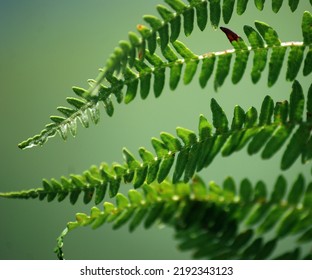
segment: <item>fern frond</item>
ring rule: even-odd
[[[272,192],[268,196],[268,188],[262,180],[254,185],[246,178],[238,186],[231,177],[226,178],[221,186],[213,181],[206,185],[197,173],[211,164],[217,155],[228,156],[245,148],[249,156],[260,152],[262,159],[269,159],[285,146],[279,167],[285,171],[300,157],[303,164],[312,160],[312,84],[305,98],[302,87],[296,79],[301,67],[304,77],[312,73],[312,14],[304,11],[301,24],[302,42],[282,42],[275,30],[266,23],[255,21],[255,28],[247,25],[243,29],[249,43],[228,28],[221,27],[234,49],[224,51],[210,52],[199,55],[195,53],[179,40],[181,32],[187,37],[191,36],[196,26],[202,31],[211,25],[215,30],[219,25],[222,17],[225,24],[230,21],[235,8],[239,16],[247,10],[249,0],[187,0],[165,0],[166,5],[157,5],[159,16],[147,15],[143,17],[145,24],[137,24],[137,32],[129,32],[128,40],[120,42],[95,79],[88,80],[89,88],[72,87],[76,97],[68,97],[66,106],[56,107],[59,113],[50,117],[51,121],[39,134],[19,144],[20,149],[41,145],[58,133],[65,141],[70,133],[76,137],[78,122],[88,128],[91,122],[98,124],[100,117],[100,103],[103,103],[107,114],[112,117],[114,110],[113,98],[119,103],[130,103],[139,95],[145,100],[153,91],[156,98],[163,93],[168,76],[170,89],[174,90],[182,83],[188,86],[193,80],[198,70],[200,87],[204,88],[211,79],[216,92],[230,76],[233,84],[239,83],[246,71],[249,58],[253,56],[251,75],[252,82],[257,83],[263,74],[264,68],[268,68],[267,85],[272,87],[280,77],[281,70],[286,61],[286,80],[293,83],[289,101],[274,102],[270,96],[265,97],[259,111],[252,107],[245,112],[239,105],[235,107],[231,123],[220,105],[212,97],[210,106],[212,114],[210,123],[202,114],[199,118],[198,133],[178,126],[175,135],[164,132],[150,140],[154,151],[149,151],[142,147],[138,151],[140,160],[126,148],[122,149],[125,162],[92,166],[82,174],[42,181],[42,187],[18,192],[0,193],[0,198],[35,199],[60,202],[68,198],[74,205],[82,194],[85,205],[94,200],[95,204],[101,203],[107,194],[111,198],[116,197],[116,203],[104,202],[103,208],[92,207],[90,215],[83,213],[76,213],[76,221],[70,222],[57,240],[56,255],[63,260],[63,241],[65,236],[74,229],[84,226],[90,226],[95,229],[110,222],[115,230],[128,223],[131,232],[142,224],[146,229],[158,223],[173,227],[181,250],[192,250],[196,259],[312,259],[312,251],[305,250],[312,245],[312,182],[307,183],[303,175],[299,174],[289,189],[285,178],[281,174],[277,179]],[[290,250],[275,251],[283,239],[292,237],[294,247]],[[283,4],[284,0],[272,0],[272,10],[277,13]],[[126,196],[118,192],[122,184],[129,184],[133,187]],[[292,12],[297,9],[300,0],[287,0]],[[254,0],[255,6],[260,10],[264,9],[265,0]]]
[[[110,197],[114,197],[118,192],[121,183],[132,183],[135,189],[145,184],[150,184],[155,181],[162,183],[173,169],[173,184],[181,180],[187,182],[193,177],[195,173],[210,165],[216,156],[220,153],[224,156],[228,156],[241,149],[248,144],[247,151],[250,156],[262,150],[261,157],[265,159],[271,158],[289,140],[281,160],[281,169],[286,170],[301,156],[303,164],[312,159],[311,135],[312,121],[312,84],[308,90],[306,106],[307,117],[303,116],[305,102],[302,88],[298,81],[294,81],[289,101],[278,102],[274,105],[273,100],[267,95],[263,101],[259,116],[256,109],[252,107],[246,112],[239,106],[235,106],[231,127],[225,113],[215,99],[211,99],[212,125],[202,114],[199,119],[199,133],[180,127],[176,129],[177,137],[165,132],[160,134],[160,139],[152,138],[152,145],[155,151],[156,155],[144,148],[138,149],[142,161],[137,160],[133,154],[126,149],[122,150],[125,160],[125,164],[115,164],[110,167],[104,163],[99,167],[93,166],[81,175],[71,175],[69,179],[63,178],[59,181],[53,179],[49,182],[43,179],[43,188],[26,191],[9,193],[0,193],[0,197],[17,198],[37,198],[51,201],[56,198],[61,201],[69,194],[71,203],[75,203],[80,193],[84,193],[84,202],[89,203],[95,193],[95,204],[99,203],[103,200],[107,189]]]
[[[180,20],[176,20],[171,35],[174,39],[170,46],[167,24],[153,16],[147,16],[143,18],[150,23],[152,30],[142,25],[137,26],[142,38],[134,33],[129,33],[129,42],[121,41],[114,54],[97,78],[89,81],[91,87],[87,90],[77,87],[73,87],[73,91],[77,94],[79,98],[67,98],[68,103],[73,107],[60,107],[56,108],[65,116],[51,116],[52,123],[48,124],[39,134],[20,143],[19,147],[23,149],[44,144],[49,138],[55,136],[57,131],[65,140],[69,133],[76,135],[78,118],[84,127],[88,127],[90,118],[96,124],[99,120],[99,103],[103,103],[108,115],[112,117],[114,110],[112,95],[116,97],[118,103],[122,102],[129,103],[135,98],[139,89],[141,97],[145,100],[151,89],[151,81],[154,76],[153,90],[156,98],[161,95],[165,83],[166,69],[170,68],[170,78],[169,85],[172,91],[177,87],[181,78],[183,65],[185,65],[183,80],[184,84],[188,84],[192,81],[200,62],[202,63],[199,81],[201,86],[205,87],[213,72],[216,67],[214,83],[215,90],[222,86],[230,71],[231,57],[236,54],[232,75],[232,81],[235,85],[243,77],[250,53],[254,52],[253,67],[251,74],[253,83],[258,82],[269,58],[268,86],[272,86],[277,80],[286,54],[286,50],[290,49],[288,58],[286,79],[294,82],[304,59],[303,74],[308,75],[312,72],[311,63],[312,56],[311,51],[311,29],[312,15],[308,12],[304,12],[302,23],[303,42],[281,42],[275,30],[267,24],[257,21],[255,25],[257,30],[249,26],[244,26],[244,31],[251,45],[249,46],[240,38],[231,42],[235,49],[219,52],[212,52],[202,55],[196,55],[177,39],[179,32],[178,28]],[[177,12],[188,11],[194,7],[205,6],[206,2],[198,1],[191,1],[191,6],[186,6],[180,1],[167,1]],[[171,14],[167,9],[157,7],[166,22],[177,18],[175,14]],[[157,40],[165,60],[156,54]],[[193,12],[184,18],[193,20]],[[209,5],[217,5],[217,1],[211,1]],[[148,43],[148,49],[144,49],[146,39]],[[136,48],[139,48],[138,58],[136,58]],[[309,49],[304,60],[305,48]],[[198,12],[198,18],[206,18]],[[159,39],[156,38],[156,29],[159,33]],[[125,96],[121,91],[126,87]],[[192,31],[188,26],[187,34]],[[201,19],[199,25],[204,26]]]
[[[58,245],[55,251],[59,259],[63,259],[63,239],[73,229],[84,226],[90,226],[94,229],[108,223],[112,224],[113,229],[117,229],[128,223],[130,231],[135,230],[142,223],[146,229],[157,223],[161,223],[175,228],[177,237],[180,241],[180,250],[194,250],[194,258],[227,259],[266,259],[271,257],[280,240],[288,236],[296,236],[296,250],[274,257],[278,259],[293,258],[301,258],[300,254],[301,244],[310,245],[312,240],[311,227],[312,207],[311,209],[312,182],[306,184],[303,176],[299,175],[288,192],[287,184],[283,175],[277,178],[271,197],[266,196],[267,187],[261,180],[253,187],[248,179],[244,179],[238,188],[232,178],[228,177],[221,187],[214,182],[210,182],[208,188],[198,176],[190,184],[180,183],[174,184],[168,180],[161,183],[144,184],[143,193],[136,190],[130,190],[127,197],[122,194],[118,193],[116,197],[116,205],[105,201],[103,210],[93,206],[90,215],[82,213],[76,213],[76,221],[68,223],[66,228],[57,240]],[[270,240],[266,240],[262,235],[268,232],[274,232]]]

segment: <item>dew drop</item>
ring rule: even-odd
[[[89,126],[89,118],[87,112],[87,110],[83,111],[82,111],[79,117],[80,120],[82,124],[85,128],[88,128]]]
[[[68,129],[67,124],[64,124],[60,125],[60,126],[58,130],[62,138],[65,140],[67,139],[67,135]]]
[[[75,119],[71,121],[69,125],[69,128],[71,133],[73,137],[75,137],[77,133],[77,120]]]
[[[91,120],[96,124],[98,123],[100,118],[99,103],[98,103],[93,107],[89,108],[90,116],[91,116]]]

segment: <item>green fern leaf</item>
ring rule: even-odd
[[[175,237],[180,240],[180,250],[194,250],[194,258],[201,258],[222,259],[226,258],[243,259],[266,259],[272,255],[280,239],[293,235],[291,229],[295,227],[300,228],[302,233],[297,242],[295,252],[285,252],[275,258],[279,259],[284,258],[288,255],[295,254],[299,259],[300,243],[311,241],[311,229],[306,230],[303,226],[306,222],[301,216],[307,211],[312,214],[310,205],[303,209],[296,208],[300,203],[299,196],[304,199],[307,194],[300,191],[300,195],[294,196],[296,191],[304,188],[303,176],[299,176],[288,195],[290,202],[281,200],[286,190],[280,191],[278,187],[285,185],[284,178],[279,176],[276,182],[274,191],[271,196],[271,205],[265,202],[266,192],[267,187],[260,181],[253,188],[247,178],[243,180],[240,188],[239,199],[234,199],[237,196],[235,182],[229,177],[223,182],[223,189],[213,182],[207,187],[200,178],[196,177],[190,185],[182,183],[174,185],[170,182],[166,181],[160,184],[144,185],[142,194],[135,190],[129,190],[128,198],[121,194],[116,195],[116,206],[110,203],[104,203],[104,212],[93,206],[90,216],[83,213],[77,213],[75,222],[70,222],[57,240],[58,244],[55,251],[59,258],[63,258],[63,239],[72,230],[82,226],[89,226],[97,228],[106,223],[113,223],[113,228],[118,228],[128,223],[131,232],[141,224],[148,228],[159,222],[174,226],[177,232]],[[253,206],[256,202],[257,206],[253,212],[242,215],[242,206],[248,204]],[[273,239],[266,242],[257,234],[261,234],[274,230]],[[247,221],[247,228],[238,230],[238,225]],[[228,207],[232,208],[230,217],[228,213]],[[262,219],[260,226],[255,225]]]
[[[196,143],[197,139],[196,133],[192,131],[181,127],[179,127],[175,130],[177,131],[177,135],[180,137],[183,142],[185,146],[190,146]]]
[[[199,140],[202,141],[206,139],[206,138],[210,138],[212,135],[212,126],[208,121],[203,115],[200,115],[199,125],[198,126],[199,136]]]
[[[263,234],[267,232],[273,228],[279,220],[282,215],[284,214],[285,210],[284,208],[280,206],[276,206],[276,207],[271,209],[266,218],[260,225],[258,229],[258,233],[261,234]]]
[[[187,7],[184,3],[183,1],[179,0],[165,0],[165,2],[173,8],[176,12],[180,13],[184,11]]]
[[[138,85],[137,75],[129,68],[127,68],[127,70],[125,74],[126,79],[129,79],[131,82],[127,85],[127,89],[125,97],[125,103],[127,104],[131,102],[135,97],[137,93]]]
[[[297,248],[296,249],[290,252],[285,253],[275,258],[277,260],[295,260],[299,259],[300,254],[300,250],[301,249]]]
[[[169,151],[166,147],[166,145],[161,141],[156,138],[152,138],[152,145],[155,150],[157,157],[161,158],[162,157],[167,155]]]
[[[169,85],[171,90],[175,90],[177,87],[180,80],[181,75],[182,71],[182,67],[183,65],[179,63],[176,63],[175,65],[174,63],[170,69],[170,78]]]
[[[262,126],[271,123],[274,109],[274,104],[272,99],[270,96],[266,96],[262,104],[259,119],[259,125]]]
[[[306,76],[309,75],[312,71],[312,48],[310,48],[310,49],[306,56],[304,63],[303,73],[305,77]]]
[[[293,185],[291,190],[288,196],[288,203],[290,204],[297,205],[300,201],[303,194],[304,188],[304,179],[302,175],[300,174],[297,179]]]
[[[170,156],[168,157],[163,159],[161,163],[160,164],[159,170],[157,176],[157,182],[160,183],[164,181],[168,175],[174,162],[174,156]]]
[[[173,182],[176,183],[180,180],[181,176],[182,176],[186,166],[189,153],[189,149],[183,149],[178,155],[174,171],[173,176]]]
[[[277,240],[275,239],[269,241],[265,244],[263,246],[258,252],[254,258],[254,259],[259,260],[265,259],[269,257],[272,253],[276,246]]]
[[[298,123],[302,121],[303,112],[304,108],[304,99],[303,90],[300,84],[296,81],[293,83],[293,87],[292,92],[290,96],[289,120],[292,122],[298,122]]]
[[[200,85],[203,89],[205,87],[208,81],[212,74],[214,67],[215,60],[216,58],[214,54],[211,54],[209,55],[203,59],[202,66],[199,79]]]
[[[285,195],[287,186],[287,184],[286,180],[283,176],[279,176],[276,181],[275,186],[274,184],[274,189],[272,193],[271,200],[271,202],[276,203],[280,203]]]
[[[277,33],[272,27],[267,24],[263,22],[257,21],[255,21],[255,25],[257,29],[268,45],[269,46],[271,47],[276,46],[280,46],[281,44]]]
[[[235,0],[224,0],[222,6],[222,11],[223,19],[226,24],[229,23],[230,19],[231,19],[234,8]]]
[[[162,28],[163,24],[161,20],[155,16],[150,15],[146,15],[142,18],[152,27],[150,28],[156,29],[158,29]]]
[[[255,3],[256,8],[260,10],[261,12],[263,10],[264,6],[265,0],[256,0],[254,1]]]
[[[312,20],[312,16],[310,12],[306,11],[305,11],[303,15],[302,24],[302,28],[303,40],[304,44],[309,45],[311,45],[312,41],[311,28]]]
[[[234,199],[236,195],[236,186],[234,181],[233,178],[229,177],[228,177],[224,180],[223,184],[223,188],[225,193],[225,200],[228,202],[232,202]]]
[[[228,131],[228,121],[224,111],[216,101],[217,100],[213,99],[211,101],[211,109],[213,116],[213,124],[216,129],[216,133],[220,134]]]
[[[229,53],[224,56],[219,56],[217,63],[217,70],[214,82],[214,89],[217,91],[219,87],[221,87],[229,73],[232,55],[233,54]]]
[[[206,1],[194,1],[194,5],[196,2],[197,5],[195,6],[197,19],[197,24],[200,30],[203,31],[205,30],[207,24],[208,18],[208,4]],[[198,2],[198,5],[197,3]]]
[[[257,238],[246,248],[245,249],[242,254],[242,259],[246,260],[254,259],[255,257],[255,252],[259,252],[262,247],[263,240],[261,239],[263,238]]]
[[[312,240],[312,228],[308,229],[304,234],[302,234],[298,240],[299,242],[303,243],[308,242]],[[307,259],[311,259],[311,255],[310,257],[307,257]]]
[[[272,0],[272,8],[273,12],[278,13],[278,12],[280,9],[283,3],[283,0]]]
[[[216,0],[211,0],[210,3],[209,7],[210,11],[210,20],[212,27],[216,29],[218,26],[220,21],[221,15],[221,5],[220,1]]]
[[[286,49],[285,48],[277,47],[278,48],[274,48],[272,54],[271,53],[271,58],[269,64],[268,84],[269,87],[273,86],[276,82],[280,73],[284,59],[286,51]]]
[[[269,66],[268,85],[271,86],[277,81],[282,65],[286,51],[285,48],[277,47],[281,45],[281,43],[275,30],[271,27],[264,23],[257,21],[255,23],[256,27],[266,42],[270,47],[274,47],[272,52],[270,61]],[[274,3],[273,1],[272,4]]]
[[[288,65],[287,69],[286,78],[287,80],[292,81],[294,80],[298,73],[303,60],[304,47],[298,47],[294,46],[290,48],[290,52],[288,58]]]
[[[194,9],[190,8],[190,9],[185,10],[184,14],[183,12],[184,19],[183,23],[184,27],[184,33],[186,37],[190,36],[193,30],[194,26],[194,21],[195,13]]]
[[[222,155],[224,156],[228,156],[233,152],[234,152],[241,139],[243,135],[242,128],[245,121],[245,113],[243,109],[239,106],[234,107],[233,121],[232,119],[231,131],[233,131],[233,133],[229,138],[225,144],[222,150]]]
[[[296,209],[294,209],[285,216],[281,222],[281,223],[277,231],[277,233],[281,238],[286,236],[291,230],[293,228],[298,224],[302,213],[301,212],[300,210]]]
[[[233,84],[237,84],[241,79],[242,78],[245,71],[248,59],[249,54],[247,45],[245,43],[242,39],[238,39],[237,41],[233,41],[232,43],[236,51],[236,56],[233,68],[232,76],[232,80]]]
[[[198,61],[193,61],[191,60],[186,63],[186,66],[183,79],[185,85],[189,84],[192,80],[196,72],[198,64]]]
[[[261,155],[262,159],[268,159],[272,157],[275,153],[277,153],[282,146],[290,136],[293,129],[293,127],[291,126],[280,126],[275,130],[273,135],[272,136],[266,144]]]
[[[308,141],[310,135],[310,131],[308,127],[303,124],[302,124],[293,135],[282,157],[281,165],[281,169],[284,170],[290,167],[294,162],[300,155],[302,152],[303,147],[305,147],[305,146]]]
[[[264,69],[266,65],[267,59],[268,50],[264,48],[264,43],[259,33],[251,27],[245,25],[244,27],[244,31],[247,36],[252,48],[254,51],[254,53],[253,66],[251,74],[253,83],[257,83],[261,76],[261,73]]]
[[[141,168],[139,168],[137,169],[135,174],[133,186],[135,190],[136,189],[142,186],[144,183],[147,177],[147,174],[148,168],[149,167],[145,166]]]
[[[299,2],[299,0],[289,0],[289,6],[292,12],[293,12],[297,9]]]
[[[271,124],[271,121],[274,109],[273,100],[268,96],[267,95],[262,104],[261,111],[259,118],[259,125],[260,127],[265,126],[260,129],[260,130],[255,136],[252,140],[248,147],[248,153],[251,155],[258,152],[263,146],[266,142],[271,136],[275,128],[270,126],[266,126],[265,125]]]
[[[238,15],[242,15],[246,10],[248,2],[248,0],[237,0],[237,13]]]
[[[247,179],[243,179],[240,185],[239,195],[242,202],[243,203],[247,203],[251,201],[252,197],[252,191],[253,193],[251,182]]]

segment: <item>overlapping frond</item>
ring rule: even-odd
[[[288,236],[296,236],[295,250],[273,257],[279,259],[294,259],[301,258],[300,252],[301,244],[311,245],[312,237],[311,219],[312,215],[312,182],[307,184],[303,176],[299,175],[288,192],[287,184],[283,175],[277,178],[273,191],[269,197],[267,193],[267,188],[264,182],[258,181],[254,187],[249,180],[245,178],[238,187],[231,177],[226,178],[222,186],[210,181],[208,188],[197,175],[190,184],[180,183],[174,184],[168,180],[161,183],[144,184],[142,192],[135,190],[130,190],[127,197],[119,192],[116,197],[116,204],[105,202],[102,209],[93,206],[90,215],[82,213],[76,213],[76,221],[68,223],[66,228],[58,239],[58,245],[55,251],[60,259],[64,259],[63,248],[63,239],[73,229],[83,226],[90,226],[94,229],[108,223],[112,224],[113,229],[117,229],[128,223],[130,231],[135,230],[141,223],[145,228],[149,228],[156,223],[161,223],[176,228],[176,236],[180,241],[180,250],[194,250],[194,258],[227,259],[270,259],[279,241]],[[263,233],[273,232],[269,240],[263,237]]]
[[[84,127],[89,127],[90,120],[96,124],[99,120],[99,104],[103,103],[108,116],[113,116],[114,108],[112,97],[116,97],[118,103],[122,102],[129,103],[137,96],[138,90],[143,100],[148,96],[152,88],[156,97],[160,96],[165,85],[166,70],[169,69],[169,86],[173,90],[177,87],[182,76],[184,84],[190,84],[201,62],[201,68],[199,78],[200,86],[205,87],[215,68],[214,88],[217,89],[222,86],[231,69],[231,59],[235,54],[232,76],[232,83],[237,84],[244,75],[250,52],[254,53],[253,68],[251,74],[252,80],[255,84],[260,78],[263,71],[268,61],[269,66],[268,85],[272,86],[277,80],[288,48],[289,50],[286,80],[294,81],[303,63],[303,75],[309,75],[312,70],[312,48],[311,29],[312,15],[308,12],[304,13],[302,23],[303,42],[281,42],[275,30],[267,24],[258,21],[255,23],[256,29],[249,26],[244,26],[244,31],[249,41],[250,47],[240,37],[232,42],[234,49],[220,52],[212,52],[201,55],[196,55],[181,42],[177,40],[180,34],[181,22],[180,15],[184,15],[184,31],[188,35],[193,31],[193,25],[189,21],[194,21],[194,9],[197,9],[198,24],[201,29],[205,28],[207,19],[202,9],[207,6],[207,1],[193,0],[188,6],[177,0],[167,2],[176,12],[172,12],[162,6],[158,6],[158,10],[162,16],[162,20],[152,16],[144,16],[145,21],[149,23],[151,29],[143,25],[137,25],[140,36],[133,32],[129,33],[129,41],[121,41],[97,78],[88,80],[90,86],[89,90],[73,86],[73,90],[78,97],[68,97],[67,101],[71,107],[62,106],[57,109],[63,116],[51,116],[52,123],[48,124],[39,134],[20,143],[19,147],[23,149],[44,144],[51,137],[59,133],[64,140],[70,132],[74,137],[77,132],[77,121],[79,120]],[[220,1],[210,1],[210,11],[214,5],[220,6]],[[163,58],[157,55],[157,51],[161,52]],[[217,12],[212,12],[211,21]],[[169,21],[171,25],[171,32],[169,32]],[[305,55],[305,48],[309,49]]]
[[[51,201],[57,198],[59,202],[69,195],[71,203],[75,203],[81,193],[84,193],[84,202],[89,203],[94,195],[96,205],[102,201],[107,191],[110,197],[114,197],[118,192],[121,183],[132,183],[135,189],[145,184],[150,184],[155,181],[159,183],[165,180],[172,169],[173,183],[181,181],[187,182],[193,177],[195,173],[210,165],[217,155],[228,156],[246,146],[248,154],[252,155],[260,152],[263,159],[271,158],[275,154],[287,143],[281,161],[281,170],[289,168],[300,156],[303,163],[312,159],[312,139],[311,135],[312,121],[312,84],[309,88],[307,102],[304,101],[303,90],[299,82],[295,80],[290,96],[290,100],[274,103],[271,97],[266,96],[262,104],[260,114],[253,106],[246,112],[239,106],[235,106],[231,126],[225,113],[215,99],[211,99],[212,125],[202,114],[199,119],[198,133],[181,127],[176,128],[177,137],[166,132],[160,133],[160,139],[155,138],[151,140],[155,153],[149,151],[144,148],[139,149],[140,160],[136,159],[134,155],[126,149],[122,150],[125,160],[124,164],[114,164],[110,166],[104,163],[99,167],[93,166],[81,175],[72,175],[68,178],[63,177],[59,180],[43,181],[43,188],[29,190],[24,192],[2,193],[0,196],[11,198],[37,198]],[[305,103],[307,116],[303,116]]]

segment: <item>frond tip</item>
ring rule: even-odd
[[[221,186],[211,181],[207,187],[197,175],[190,184],[180,183],[174,184],[168,181],[143,186],[143,192],[135,190],[130,190],[127,197],[119,193],[116,197],[116,204],[105,202],[102,210],[96,207],[92,207],[90,215],[82,213],[76,213],[76,221],[68,223],[66,228],[57,240],[57,247],[55,251],[59,259],[64,259],[63,246],[63,238],[74,229],[84,226],[90,226],[94,229],[98,228],[105,224],[111,223],[114,230],[128,223],[131,232],[142,224],[146,228],[150,228],[153,224],[158,223],[174,227],[176,231],[176,237],[180,242],[179,249],[184,250],[193,250],[195,258],[222,259],[236,259],[301,258],[300,253],[301,244],[311,245],[312,239],[310,218],[312,214],[311,202],[312,182],[306,185],[303,176],[300,174],[287,193],[287,180],[282,176],[278,177],[270,197],[266,195],[267,187],[261,180],[253,187],[248,179],[244,179],[238,187],[231,177],[226,178]],[[272,256],[280,240],[288,236],[296,236],[296,254],[284,253],[286,254]],[[271,231],[271,240],[265,240],[261,235]]]

